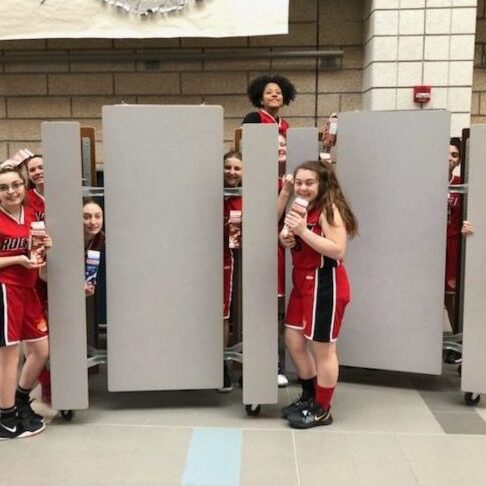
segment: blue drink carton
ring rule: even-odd
[[[97,277],[100,261],[100,251],[92,250],[88,250],[86,258],[85,275],[85,281],[87,285],[95,286],[96,284]]]

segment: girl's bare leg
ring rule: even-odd
[[[22,370],[19,382],[20,387],[29,390],[35,385],[39,375],[46,363],[49,353],[48,338],[37,341],[23,343],[26,357]]]
[[[317,379],[317,384],[322,387],[335,387],[338,381],[339,369],[338,359],[336,351],[336,343],[327,343],[312,341],[312,351],[316,359]]]
[[[285,332],[285,340],[286,346],[296,367],[299,378],[306,379],[314,378],[316,375],[316,369],[314,359],[310,351],[307,346],[307,341],[303,335],[302,331],[286,327]]]
[[[0,348],[0,408],[7,409],[13,407],[15,404],[15,394],[17,383],[17,378],[19,358],[19,345],[17,344]]]

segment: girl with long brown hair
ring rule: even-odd
[[[286,344],[296,368],[302,387],[302,395],[288,406],[282,409],[282,416],[288,419],[290,425],[299,429],[332,424],[330,408],[332,398],[338,379],[338,360],[336,352],[336,345],[345,308],[350,299],[350,288],[343,262],[347,238],[357,235],[357,221],[344,196],[331,163],[312,161],[299,165],[294,173],[294,194],[308,201],[308,208],[305,214],[292,208],[285,217],[285,224],[288,230],[279,234],[282,244],[291,249],[293,262],[292,289],[286,314]],[[306,342],[311,341],[310,350]]]

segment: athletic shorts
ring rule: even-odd
[[[23,342],[35,341],[47,338],[48,332],[47,322],[45,316],[42,304],[35,289],[5,284],[0,284],[0,347],[17,344],[22,341]]]
[[[278,297],[282,297],[285,296],[285,276],[286,278],[285,271],[285,248],[279,244],[278,247],[278,273],[277,277],[278,283]]]
[[[234,260],[233,256],[230,252],[229,255],[224,255],[223,276],[223,288],[224,292],[223,297],[223,319],[230,319],[231,302],[232,300],[233,286]]]
[[[456,236],[452,237],[448,237],[446,245],[446,257],[445,280],[445,290],[448,291],[455,290],[456,286],[456,281],[458,268],[459,256],[459,240],[460,236]]]
[[[294,269],[292,277],[293,285],[287,309],[286,322],[287,327],[303,331],[305,337],[310,340],[322,342],[334,342],[338,338],[346,305],[350,302],[350,288],[345,268],[341,265],[332,268],[312,269]]]

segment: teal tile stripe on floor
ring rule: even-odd
[[[224,486],[239,486],[240,481],[242,430],[221,428],[196,428],[193,432],[189,449],[182,481],[182,486],[197,486],[201,485]]]

